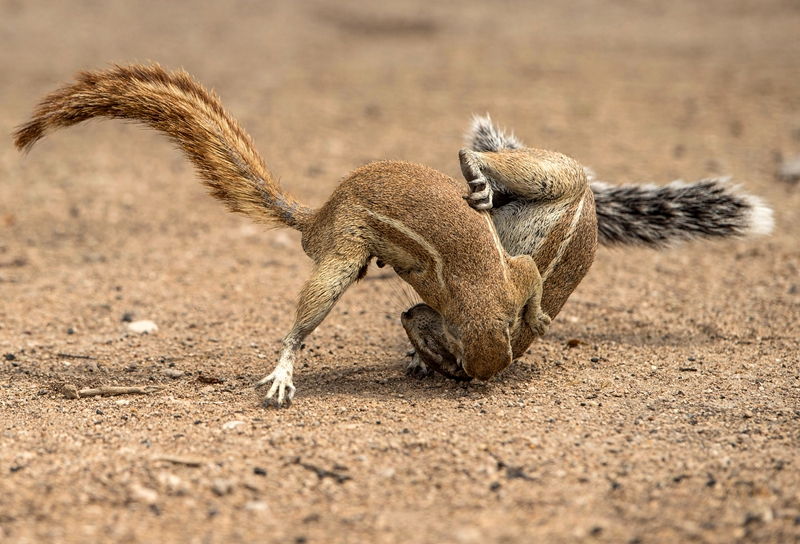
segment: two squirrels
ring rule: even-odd
[[[97,117],[135,120],[165,134],[190,160],[212,196],[222,201],[229,211],[241,213],[262,224],[295,228],[301,233],[303,250],[314,262],[311,275],[301,290],[293,326],[283,341],[277,367],[256,385],[272,384],[265,399],[280,406],[294,397],[293,370],[300,347],[352,283],[364,277],[373,258],[392,267],[425,301],[403,313],[402,322],[416,351],[411,368],[417,371],[437,370],[453,378],[486,380],[505,368],[544,332],[593,262],[599,235],[600,243],[661,246],[677,240],[699,237],[731,237],[770,231],[771,211],[754,197],[740,194],[716,180],[669,187],[609,187],[590,182],[583,168],[574,160],[556,152],[527,148],[492,125],[488,118],[476,118],[467,147],[459,155],[466,184],[428,167],[400,161],[379,161],[357,168],[341,182],[324,205],[314,210],[298,202],[276,182],[248,136],[215,96],[182,71],[168,72],[156,64],[133,64],[77,74],[75,81],[42,98],[29,121],[14,132],[16,148],[27,151],[47,133]]]

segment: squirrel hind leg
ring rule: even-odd
[[[292,380],[294,364],[301,346],[306,337],[318,327],[348,287],[358,279],[360,273],[369,261],[369,254],[350,254],[354,257],[346,260],[340,257],[327,259],[317,263],[311,276],[301,290],[295,320],[291,330],[284,339],[278,363],[273,372],[258,382],[256,388],[272,383],[265,399],[267,406],[274,400],[277,407],[283,406],[284,401],[291,402],[296,390]]]
[[[459,153],[459,157],[462,173],[469,186],[470,194],[463,196],[473,208],[480,210],[487,210],[493,208],[493,189],[490,182],[484,175],[481,170],[483,160],[480,154],[468,148],[462,148]]]

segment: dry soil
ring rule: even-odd
[[[800,6],[791,0],[504,2],[126,2],[2,0],[0,9],[0,185],[0,539],[9,542],[665,542],[797,541],[800,537],[800,276],[800,187],[776,176],[781,163],[800,152]],[[273,367],[281,338],[290,326],[295,298],[310,267],[295,232],[266,230],[230,214],[206,195],[185,160],[158,134],[118,122],[95,123],[53,135],[25,157],[14,150],[9,136],[42,95],[80,69],[149,58],[188,71],[214,89],[252,135],[271,168],[302,201],[318,206],[348,170],[377,158],[419,161],[458,177],[457,152],[472,114],[489,112],[528,144],[567,152],[611,182],[656,182],[727,175],[775,207],[776,233],[761,240],[683,245],[665,252],[605,248],[542,342],[490,383],[465,385],[437,377],[419,380],[404,375],[408,345],[398,315],[412,296],[396,276],[378,268],[349,292],[308,342],[294,379],[299,391],[290,409],[266,409],[253,385]],[[60,393],[63,386],[161,386],[155,394],[72,400]],[[154,320],[159,332],[145,335],[125,332],[127,320]]]

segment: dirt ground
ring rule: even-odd
[[[163,2],[62,2],[0,1],[0,215],[0,540],[8,542],[643,542],[800,541],[800,186],[778,179],[779,163],[800,153],[800,6],[791,0],[504,2]],[[11,146],[10,132],[27,117],[38,97],[82,69],[148,58],[190,72],[215,91],[253,137],[273,172],[304,202],[319,206],[346,172],[372,159],[401,157],[460,176],[456,155],[472,113],[489,113],[530,145],[568,152],[609,182],[660,182],[725,175],[766,199],[775,209],[776,231],[769,239],[685,245],[665,252],[601,248],[593,268],[553,324],[550,333],[509,369],[486,384],[460,384],[438,377],[419,380],[404,375],[408,345],[398,315],[413,296],[397,277],[377,268],[348,293],[307,343],[295,375],[296,399],[289,409],[265,408],[253,384],[273,368],[281,338],[290,328],[297,293],[310,268],[295,232],[258,228],[206,196],[188,164],[158,134],[118,122],[95,123],[57,133],[24,157]],[[62,384],[163,386],[153,395],[69,400],[59,392]],[[125,332],[128,320],[154,320],[159,332],[145,335]]]

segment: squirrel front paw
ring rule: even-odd
[[[433,370],[428,367],[422,360],[416,350],[412,348],[406,355],[412,358],[405,371],[406,375],[417,377],[418,379],[422,379],[434,373]]]
[[[540,309],[535,312],[528,312],[526,316],[526,320],[530,328],[534,332],[540,337],[544,336],[548,332],[551,322],[551,318]]]

